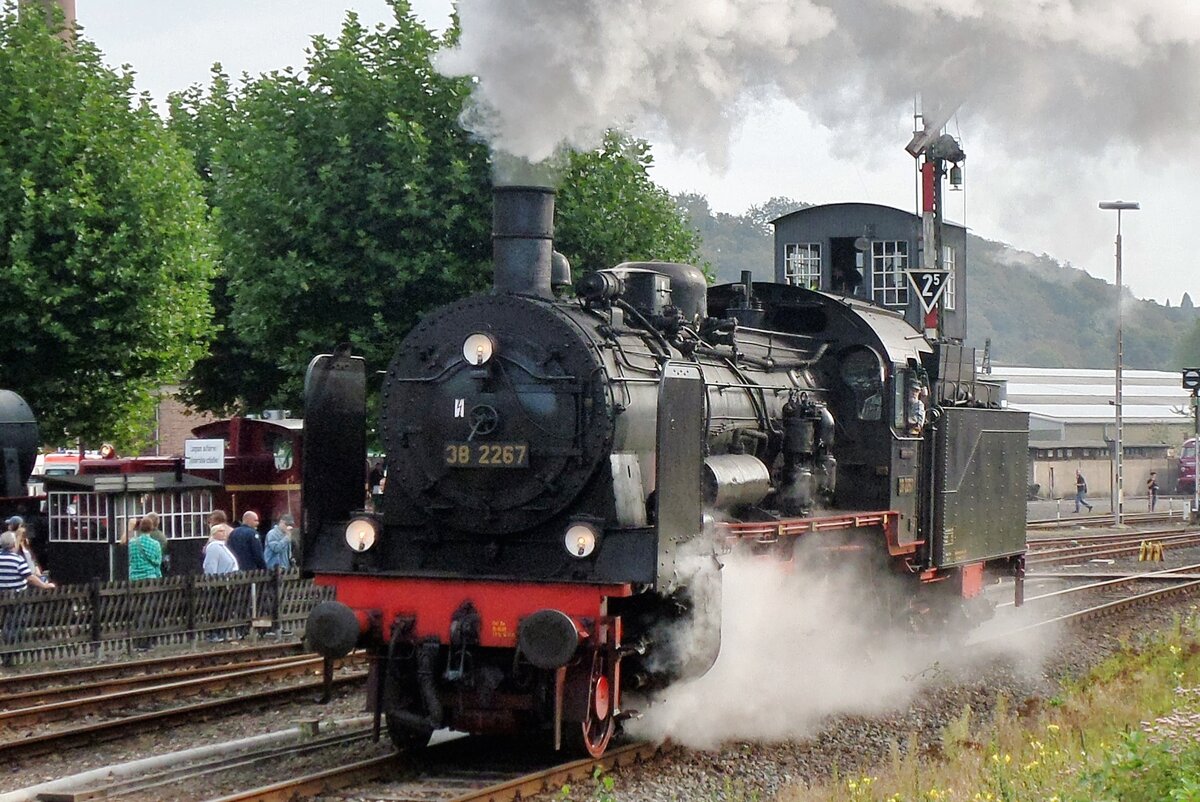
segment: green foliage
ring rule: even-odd
[[[407,3],[395,1],[396,23],[367,30],[349,13],[337,41],[315,38],[303,71],[283,70],[251,80],[234,92],[218,68],[209,91],[194,88],[171,98],[171,128],[196,151],[197,168],[206,181],[224,255],[224,274],[214,285],[214,302],[222,330],[210,356],[197,364],[186,393],[194,405],[215,410],[297,407],[305,367],[312,356],[347,341],[374,371],[386,366],[398,341],[427,309],[489,286],[491,274],[491,167],[486,148],[457,125],[471,82],[438,75],[430,62],[442,43],[411,15]],[[569,157],[558,200],[557,245],[579,270],[609,265],[624,258],[686,259],[696,254],[695,242],[667,195],[648,179],[649,153],[645,143],[612,134],[598,152]]]
[[[422,310],[484,285],[487,275],[489,186],[487,152],[458,128],[457,121],[469,84],[437,75],[429,61],[440,43],[398,3],[396,24],[369,31],[350,13],[336,42],[316,37],[303,73],[285,69],[248,82],[231,100],[220,74],[209,94],[192,91],[172,99],[172,127],[192,131],[201,170],[208,147],[211,200],[225,257],[224,285],[218,284],[215,306],[228,312],[219,346],[193,373],[189,399],[207,408],[294,405],[299,398],[304,367],[312,356],[346,341],[376,369],[384,367],[399,336],[414,324]]]
[[[774,281],[773,230],[770,221],[782,215],[808,205],[788,198],[772,198],[763,204],[750,207],[744,214],[738,215],[712,211],[706,197],[697,193],[685,193],[675,197],[675,202],[687,216],[692,226],[699,234],[703,259],[712,265],[717,282],[730,282],[740,280],[741,270],[750,270],[757,281]]]
[[[999,362],[1047,367],[1112,368],[1116,350],[1116,291],[1111,284],[1045,256],[1034,256],[1001,244],[969,235],[968,242],[970,315],[968,343],[981,348],[986,338],[992,338],[993,358]],[[1124,365],[1129,368],[1166,370],[1173,366],[1179,341],[1200,318],[1193,309],[1163,307],[1151,301],[1136,300],[1127,290],[1122,293],[1124,348]]]
[[[596,152],[570,154],[557,199],[556,248],[570,259],[575,274],[610,267],[620,262],[649,260],[696,262],[700,259],[697,235],[682,224],[680,212],[669,194],[651,181],[648,171],[653,162],[647,143],[611,132]]]
[[[593,771],[592,778],[596,785],[595,796],[596,802],[616,802],[615,787],[615,781],[612,775],[608,774],[598,765]]]
[[[1123,735],[1121,742],[1112,749],[1101,767],[1090,773],[1080,782],[1081,790],[1073,799],[1082,802],[1200,802],[1200,744],[1185,740],[1177,742],[1153,741],[1143,733],[1134,731]]]
[[[145,101],[134,96],[131,74],[109,71],[93,44],[81,38],[69,46],[51,33],[41,14],[18,15],[11,10],[0,12],[0,294],[6,301],[6,335],[0,343],[0,385],[21,392],[40,417],[44,440],[62,443],[74,438],[130,446],[141,441],[153,424],[154,393],[163,385],[180,379],[206,347],[211,312],[207,294],[214,267],[213,246],[204,202],[188,156]]]
[[[1200,366],[1200,318],[1198,318],[1180,340],[1175,357],[1174,367],[1179,369]]]

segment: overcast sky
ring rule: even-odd
[[[1029,120],[1034,137],[1014,137],[1012,126],[985,127],[986,113],[970,117],[971,98],[949,126],[967,152],[965,192],[948,195],[947,217],[967,224],[976,234],[1066,261],[1112,282],[1115,213],[1097,210],[1098,200],[1139,200],[1143,211],[1124,214],[1124,280],[1137,296],[1177,304],[1185,290],[1200,303],[1200,266],[1194,264],[1192,234],[1200,232],[1200,200],[1196,198],[1197,159],[1186,149],[1155,148],[1153,159],[1127,138],[1074,153],[1062,146],[1081,134],[1070,118],[1040,130]],[[828,128],[815,121],[837,119],[837,114],[808,114],[780,93],[762,89],[722,112],[731,130],[725,168],[719,169],[689,141],[682,148],[668,126],[649,126],[638,132],[654,143],[655,179],[670,190],[705,193],[715,210],[735,213],[775,195],[816,203],[862,200],[914,209],[913,159],[903,150],[912,133],[912,103],[895,103]],[[305,46],[313,34],[336,35],[347,9],[354,9],[368,25],[390,19],[390,9],[383,0],[195,0],[187,3],[144,0],[77,0],[78,21],[113,66],[132,65],[138,87],[160,100],[170,91],[208,81],[211,64],[219,61],[231,76],[303,64]],[[445,25],[449,0],[413,0],[414,11],[435,28]],[[1077,128],[1103,127],[1102,107],[1094,119],[1073,121]],[[848,91],[843,101],[853,106],[857,99]]]

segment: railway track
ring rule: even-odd
[[[1023,600],[1026,604],[1049,599],[1060,598],[1071,594],[1112,588],[1146,581],[1191,583],[1200,579],[1200,575],[1191,572],[1200,571],[1200,563],[1189,565],[1104,578],[1098,581],[1032,596],[1028,596]],[[1066,580],[1091,578],[1093,576],[1064,573],[1057,574],[1041,574],[1027,575],[1026,580],[1035,579]],[[1012,600],[998,604],[996,608],[1014,607]]]
[[[636,742],[616,748],[601,758],[560,762],[545,750],[530,749],[528,742],[476,737],[453,737],[420,752],[419,759],[390,752],[364,759],[346,760],[346,754],[370,754],[372,731],[351,721],[333,725],[346,731],[303,739],[298,732],[258,736],[245,745],[201,753],[187,752],[158,756],[132,764],[98,769],[81,775],[0,795],[0,800],[157,798],[162,797],[202,799],[206,789],[236,786],[240,776],[269,772],[286,774],[288,765],[343,761],[339,766],[212,798],[221,802],[302,799],[405,800],[425,802],[465,802],[515,800],[561,789],[564,785],[593,777],[596,770],[608,771],[652,758],[664,747]]]
[[[269,682],[321,672],[323,658],[299,656],[256,661],[234,667],[201,668],[172,673],[176,676],[149,676],[107,680],[83,685],[19,693],[2,700],[7,709],[0,710],[0,732],[14,728],[122,709],[164,698],[181,698],[242,687],[247,683]]]
[[[323,680],[316,679],[248,692],[244,690],[245,682],[270,681],[322,673],[321,659],[308,657],[245,671],[226,671],[220,676],[155,686],[0,712],[0,724],[6,731],[0,733],[0,759],[14,760],[87,745],[145,731],[286,702],[295,698],[318,694],[323,688]],[[239,690],[237,695],[115,717],[110,719],[75,725],[67,729],[44,732],[30,732],[19,729],[95,712],[126,708],[139,702],[160,702],[164,696],[179,692],[196,693],[232,688]],[[334,687],[364,682],[366,671],[349,671],[333,677]]]
[[[255,743],[248,748],[237,748],[230,750],[211,750],[199,755],[185,751],[120,766],[91,771],[81,775],[21,790],[13,794],[0,794],[0,801],[10,798],[78,800],[102,798],[112,799],[129,796],[149,796],[170,788],[170,794],[178,798],[188,785],[211,784],[223,774],[292,758],[305,758],[320,751],[338,748],[359,748],[372,737],[372,730],[359,727],[343,733],[305,738],[297,742],[275,740],[273,734],[271,743]],[[192,798],[199,798],[204,794],[196,793]]]
[[[1186,534],[1188,530],[1176,528],[1158,529],[1113,532],[1083,533],[1046,537],[1033,537],[1027,538],[1027,547],[1033,552],[1059,547],[1077,547],[1088,545],[1111,544],[1122,540],[1143,539],[1151,539],[1155,537],[1182,534]]]
[[[1066,623],[1081,623],[1111,615],[1138,605],[1151,603],[1178,596],[1189,595],[1200,590],[1200,579],[1183,582],[1167,587],[1139,593],[1131,596],[1053,617],[1006,632],[1004,637],[1052,625]]]
[[[1066,526],[1109,526],[1115,524],[1115,515],[1110,513],[1096,513],[1078,514],[1069,513],[1053,518],[1028,520],[1026,524],[1028,530],[1054,529]],[[1188,513],[1186,509],[1136,513],[1124,512],[1122,518],[1124,523],[1155,523],[1171,521],[1185,521]]]
[[[651,759],[663,749],[663,744],[633,743],[614,748],[601,758],[579,760],[530,768],[527,764],[509,768],[493,762],[455,756],[458,752],[471,750],[472,739],[463,738],[463,744],[446,750],[446,754],[434,753],[436,747],[429,749],[431,760],[425,768],[416,768],[406,764],[397,754],[380,757],[215,799],[209,802],[282,802],[319,796],[329,800],[410,800],[424,802],[506,802],[560,789],[565,785],[592,777],[598,769],[606,772]],[[383,786],[375,793],[363,786],[371,783]]]
[[[170,656],[74,667],[57,670],[19,673],[10,676],[19,679],[20,686],[27,689],[55,688],[99,682],[106,679],[156,675],[167,676],[174,672],[301,654],[306,652],[298,641],[193,653]]]
[[[1075,545],[1048,548],[1030,551],[1026,558],[1026,566],[1042,565],[1067,562],[1086,557],[1115,557],[1138,554],[1144,542],[1151,541],[1161,544],[1165,548],[1187,548],[1200,545],[1200,531],[1180,532],[1173,530],[1132,533],[1125,533],[1119,536],[1102,538],[1098,537],[1083,541]]]

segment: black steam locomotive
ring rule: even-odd
[[[711,648],[674,655],[664,632],[697,624],[695,584],[715,582],[712,554],[739,542],[786,558],[799,537],[855,546],[911,585],[907,600],[886,603],[939,611],[938,622],[981,591],[987,571],[1019,572],[1023,553],[1027,426],[1025,414],[1000,409],[997,389],[976,377],[973,353],[959,345],[929,341],[898,314],[856,299],[749,280],[709,289],[700,270],[680,263],[628,263],[586,275],[573,287],[568,264],[552,247],[553,193],[543,188],[509,187],[496,190],[494,216],[494,290],[429,312],[400,345],[385,376],[382,426],[389,476],[381,508],[364,512],[361,468],[365,448],[364,363],[346,351],[314,358],[305,381],[304,569],[336,589],[337,600],[315,608],[307,626],[309,643],[331,658],[363,645],[373,655],[373,707],[397,745],[422,744],[443,725],[470,732],[540,731],[594,756],[605,751],[623,710],[621,685],[660,686],[712,665],[720,637],[693,638]],[[900,616],[899,609],[880,609],[881,621]]]
[[[40,498],[29,495],[27,483],[36,463],[39,444],[39,431],[36,417],[26,401],[16,392],[0,389],[0,455],[3,461],[0,465],[0,520],[5,520],[14,515],[22,517],[26,522],[31,533],[36,533],[40,527],[41,521]]]

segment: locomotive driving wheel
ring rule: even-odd
[[[593,656],[590,674],[587,681],[587,703],[581,720],[574,721],[568,720],[563,723],[564,747],[572,752],[596,758],[602,756],[607,749],[616,729],[614,703],[614,689],[607,672],[607,662],[603,653],[597,651]]]
[[[396,656],[396,649],[392,648],[383,655],[384,677],[381,698],[388,736],[398,751],[403,752],[420,749],[427,746],[435,728],[429,723],[432,712],[424,707],[418,683],[417,666],[422,657],[427,661],[431,659],[431,655],[408,655],[406,660]]]

